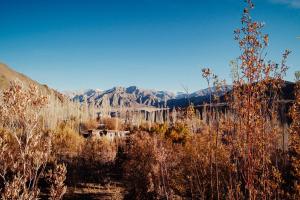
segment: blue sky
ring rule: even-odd
[[[238,47],[233,38],[233,30],[240,27],[240,18],[244,4],[242,0],[97,0],[0,0],[0,61],[42,83],[48,84],[50,87],[61,90],[69,90],[91,88],[107,89],[118,85],[125,86],[136,85],[140,87],[174,91],[182,91],[182,84],[192,91],[207,87],[201,76],[201,67],[210,67],[222,77],[230,80],[230,68],[228,62],[239,55]],[[266,23],[265,32],[270,34],[270,46],[268,52],[268,58],[279,62],[283,51],[287,49],[293,50],[288,62],[290,68],[287,79],[292,81],[294,71],[300,70],[300,39],[295,38],[300,35],[300,0],[255,0],[256,6],[253,17]]]

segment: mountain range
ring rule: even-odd
[[[19,80],[26,88],[30,84],[37,85],[43,94],[48,95],[54,95],[62,101],[69,100],[82,103],[92,104],[100,108],[108,106],[114,108],[118,108],[122,107],[125,108],[148,107],[167,107],[171,108],[178,107],[187,107],[191,102],[195,105],[200,105],[205,102],[209,102],[210,96],[213,94],[221,97],[225,95],[226,93],[231,91],[232,86],[225,86],[218,90],[217,92],[215,88],[208,88],[197,91],[190,94],[182,93],[175,93],[167,91],[161,91],[149,89],[143,89],[136,86],[124,87],[114,87],[108,90],[92,89],[77,91],[71,91],[59,92],[35,81],[24,75],[10,68],[6,65],[0,63],[0,90],[8,88],[10,82],[14,80]],[[286,82],[282,92],[283,99],[293,99],[294,87],[294,83]]]
[[[67,99],[74,101],[81,102],[81,103],[86,102],[89,104],[93,103],[95,105],[99,107],[105,106],[109,106],[114,108],[125,107],[169,107],[185,105],[186,104],[181,102],[188,102],[188,99],[206,99],[210,94],[210,92],[215,92],[214,88],[211,90],[208,89],[200,90],[190,94],[180,93],[175,94],[175,93],[167,91],[160,91],[149,89],[143,89],[136,86],[124,87],[114,87],[108,90],[94,89],[81,90],[75,91],[71,91],[59,92],[55,90],[50,88],[46,85],[38,83],[27,76],[14,70],[8,66],[4,64],[0,63],[0,91],[4,89],[8,88],[11,81],[17,80],[21,82],[25,88],[32,84],[36,85],[44,95],[53,95],[57,97],[63,101]],[[225,92],[222,92],[218,95],[221,95]]]
[[[201,105],[205,103],[209,103],[212,94],[220,97],[220,101],[223,102],[224,100],[224,95],[231,92],[232,86],[228,85],[223,87],[217,91],[215,87],[199,90],[190,94],[180,93],[176,94],[171,92],[165,91],[159,91],[155,90],[138,88],[137,86],[125,87],[115,87],[109,90],[91,89],[83,91],[71,92],[64,92],[64,94],[69,96],[70,99],[77,102],[86,102],[89,104],[93,104],[98,107],[102,107],[109,106],[113,108],[118,108],[123,107],[127,108],[138,107],[154,107],[183,108],[188,106],[192,103],[194,105]],[[282,89],[282,100],[294,100],[294,83],[286,81],[285,82]]]
[[[68,96],[74,101],[79,102],[86,102],[89,104],[94,104],[95,106],[102,107],[109,106],[114,108],[125,107],[140,107],[144,106],[159,107],[180,107],[183,105],[188,104],[190,99],[191,100],[199,105],[209,98],[212,93],[220,96],[225,94],[226,89],[231,89],[230,85],[226,88],[224,87],[219,91],[217,93],[215,88],[207,89],[200,90],[190,94],[180,93],[175,94],[171,92],[165,91],[159,91],[155,90],[138,88],[137,86],[131,86],[129,87],[115,87],[111,89],[107,90],[91,89],[83,91],[68,91],[63,93]]]

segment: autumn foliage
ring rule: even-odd
[[[284,51],[280,64],[267,60],[266,53],[270,37],[262,32],[264,24],[256,21],[251,16],[254,6],[251,0],[246,0],[246,6],[241,17],[241,28],[234,31],[234,38],[240,48],[241,54],[234,63],[232,71],[233,77],[232,90],[222,97],[224,102],[220,103],[221,97],[211,92],[211,96],[199,115],[197,108],[192,105],[180,112],[173,111],[171,120],[167,120],[163,123],[126,124],[122,119],[106,117],[96,120],[88,112],[88,108],[81,110],[80,106],[72,104],[65,106],[67,111],[66,118],[62,121],[60,112],[56,111],[50,115],[58,118],[51,123],[45,123],[49,109],[49,99],[39,93],[38,89],[32,85],[28,88],[23,87],[21,83],[13,82],[9,88],[1,93],[0,98],[0,191],[1,199],[37,199],[42,196],[55,200],[62,199],[67,190],[65,183],[73,185],[85,180],[102,182],[103,173],[112,169],[121,171],[127,187],[127,199],[226,199],[231,200],[252,199],[300,199],[300,89],[299,72],[296,77],[295,99],[289,113],[292,122],[282,122],[279,111],[285,102],[281,100],[281,91],[285,83],[284,78],[288,68],[286,63],[290,51]],[[104,124],[106,130],[131,130],[130,135],[122,138],[122,142],[111,141],[105,138],[97,137],[84,138],[80,135],[82,131],[97,129]],[[225,81],[221,81],[209,68],[204,68],[201,75],[206,81],[210,90],[218,91],[227,87]],[[55,111],[56,103],[50,102]],[[75,115],[74,108],[78,108]],[[42,182],[47,184],[42,187]],[[115,195],[120,199],[120,194]]]
[[[190,129],[189,137],[184,137],[184,143],[180,135],[186,135],[184,129],[174,126],[170,128],[159,126],[153,131],[161,134],[153,134],[153,132],[141,133],[132,138],[131,145],[128,150],[128,160],[125,164],[125,171],[136,199],[178,199],[182,198],[201,199],[299,199],[299,80],[296,89],[296,100],[291,110],[293,122],[290,129],[290,143],[288,148],[285,143],[286,134],[288,131],[279,119],[279,110],[281,105],[281,89],[284,85],[284,77],[288,68],[285,62],[290,52],[286,49],[280,64],[267,60],[265,51],[269,43],[268,35],[262,33],[264,24],[253,20],[250,14],[254,7],[253,1],[247,0],[241,21],[243,27],[234,31],[235,39],[240,47],[241,53],[237,60],[236,67],[233,71],[234,76],[232,92],[226,95],[227,107],[225,112],[218,111],[215,107],[219,100],[217,96],[211,96],[207,117],[202,123],[198,124],[199,128],[197,132]],[[204,77],[207,81],[209,87],[220,88],[224,82],[218,80],[218,78],[210,69],[206,68],[202,71]],[[186,119],[183,123],[190,125],[193,118],[193,112],[186,112]]]
[[[48,173],[52,178],[50,182],[52,188],[59,188],[59,190],[52,191],[49,198],[52,199],[55,195],[55,199],[60,199],[65,192],[64,179],[66,173],[64,165],[55,164],[55,168],[59,170],[46,171],[46,166],[51,160],[51,136],[49,132],[43,129],[41,118],[41,111],[47,102],[47,98],[41,95],[36,87],[32,85],[27,89],[23,87],[20,83],[13,82],[10,87],[1,94],[0,101],[0,183],[1,199],[37,199],[40,194],[39,181]]]

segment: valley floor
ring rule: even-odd
[[[83,174],[82,168],[76,172],[81,172],[80,178],[77,177],[75,181],[69,181],[69,182],[66,194],[64,196],[63,200],[116,200],[125,199],[126,194],[128,194],[125,181],[122,177],[122,173],[120,169],[114,165],[109,167],[96,167],[100,171],[94,170],[88,170],[88,174]],[[77,173],[74,171],[69,175],[76,177]]]
[[[81,183],[77,185],[74,187],[69,187],[66,194],[63,199],[66,200],[115,200],[124,199],[124,197],[126,193],[126,189],[124,185],[121,181],[112,181],[112,182],[102,185],[104,184],[88,183]]]
[[[114,165],[109,167],[107,166],[104,167],[98,166],[96,170],[87,169],[89,170],[83,170],[84,165],[77,168],[73,168],[73,169],[69,171],[69,175],[66,181],[67,190],[63,197],[63,200],[116,200],[129,199],[126,197],[129,193],[127,187],[126,181],[122,177],[122,173],[119,168]],[[49,188],[44,189],[41,193],[40,199],[48,200]]]

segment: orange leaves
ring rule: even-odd
[[[56,162],[54,169],[55,170],[50,170],[47,175],[48,182],[51,184],[49,200],[57,200],[62,199],[63,196],[66,192],[67,187],[66,187],[64,183],[66,178],[67,170],[65,165],[63,164],[57,164]]]
[[[50,159],[51,145],[51,138],[48,133],[43,128],[40,111],[47,105],[47,98],[41,95],[37,87],[31,85],[27,88],[26,88],[18,82],[12,82],[9,89],[0,94],[0,127],[8,131],[0,135],[0,141],[4,141],[4,143],[0,142],[0,174],[2,178],[0,181],[1,185],[2,199],[37,199],[39,196],[39,189],[38,182],[44,174],[44,167]],[[5,144],[11,144],[6,146]]]
[[[295,102],[292,107],[290,113],[291,118],[292,116],[293,122],[290,128],[290,144],[289,148],[290,156],[290,160],[292,167],[291,172],[292,176],[292,180],[289,180],[294,184],[292,185],[293,191],[295,196],[300,196],[300,182],[299,184],[300,176],[300,161],[299,163],[300,157],[300,82],[299,79],[296,83],[296,92],[295,96],[296,96]]]

